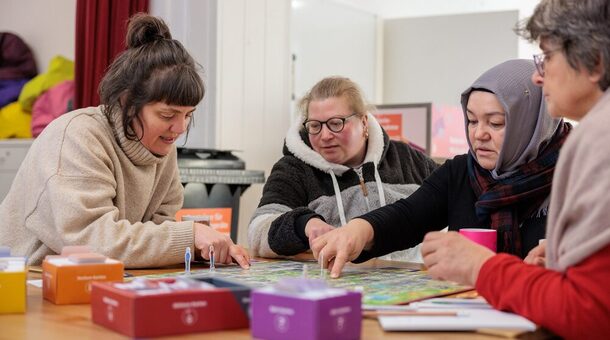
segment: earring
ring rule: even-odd
[[[370,138],[369,137],[368,129],[369,128],[365,129],[363,135],[365,138],[366,139]]]

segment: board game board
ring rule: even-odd
[[[352,268],[346,267],[338,279],[327,279],[329,286],[362,291],[364,305],[384,305],[403,304],[429,297],[440,296],[470,290],[470,287],[462,286],[450,282],[434,280],[429,277],[424,271],[392,267],[373,269]],[[255,287],[261,287],[273,284],[283,277],[294,277],[303,276],[304,267],[308,278],[321,278],[322,276],[319,265],[314,262],[280,261],[255,261],[249,270],[244,270],[237,266],[217,267],[213,275],[239,282]],[[145,277],[157,278],[184,275],[184,273],[149,275]],[[191,271],[191,275],[210,275],[209,269]]]

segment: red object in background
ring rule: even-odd
[[[106,69],[117,55],[125,49],[125,38],[127,26],[127,21],[131,15],[141,12],[148,12],[149,0],[77,0],[76,13],[75,80],[75,109],[85,107],[99,105],[98,86]]]

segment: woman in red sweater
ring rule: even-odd
[[[547,243],[533,249],[525,264],[516,256],[495,253],[471,242],[455,232],[444,233],[434,232],[426,235],[422,248],[425,263],[433,277],[474,285],[479,293],[496,308],[517,313],[565,338],[572,339],[607,339],[610,335],[610,216],[610,153],[607,149],[610,144],[610,89],[610,0],[543,0],[520,32],[528,40],[538,42],[543,53],[533,56],[538,70],[532,75],[532,81],[542,87],[549,112],[554,116],[581,121],[568,138],[561,151],[553,180],[547,228]],[[545,263],[546,267],[535,265]]]

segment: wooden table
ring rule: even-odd
[[[27,312],[23,314],[0,315],[0,339],[125,339],[125,336],[93,323],[91,319],[90,304],[78,305],[55,305],[42,298],[42,289],[28,285],[27,290]],[[472,332],[384,332],[376,319],[363,319],[362,330],[362,339],[395,339],[408,337],[412,339],[499,339],[494,335]],[[217,332],[197,333],[162,338],[200,339],[251,339],[250,330],[246,329]],[[142,275],[182,271],[183,267],[141,270],[127,270],[131,275]],[[388,266],[388,261],[372,260],[356,266],[373,267]],[[546,337],[546,333],[542,332],[526,333],[528,339],[532,338],[541,339]],[[401,266],[407,268],[412,268],[417,265],[395,262],[391,262],[392,266]],[[41,273],[30,272],[27,279],[41,279]],[[192,269],[200,269],[205,268],[194,265]],[[517,333],[504,333],[508,335],[514,335]]]

